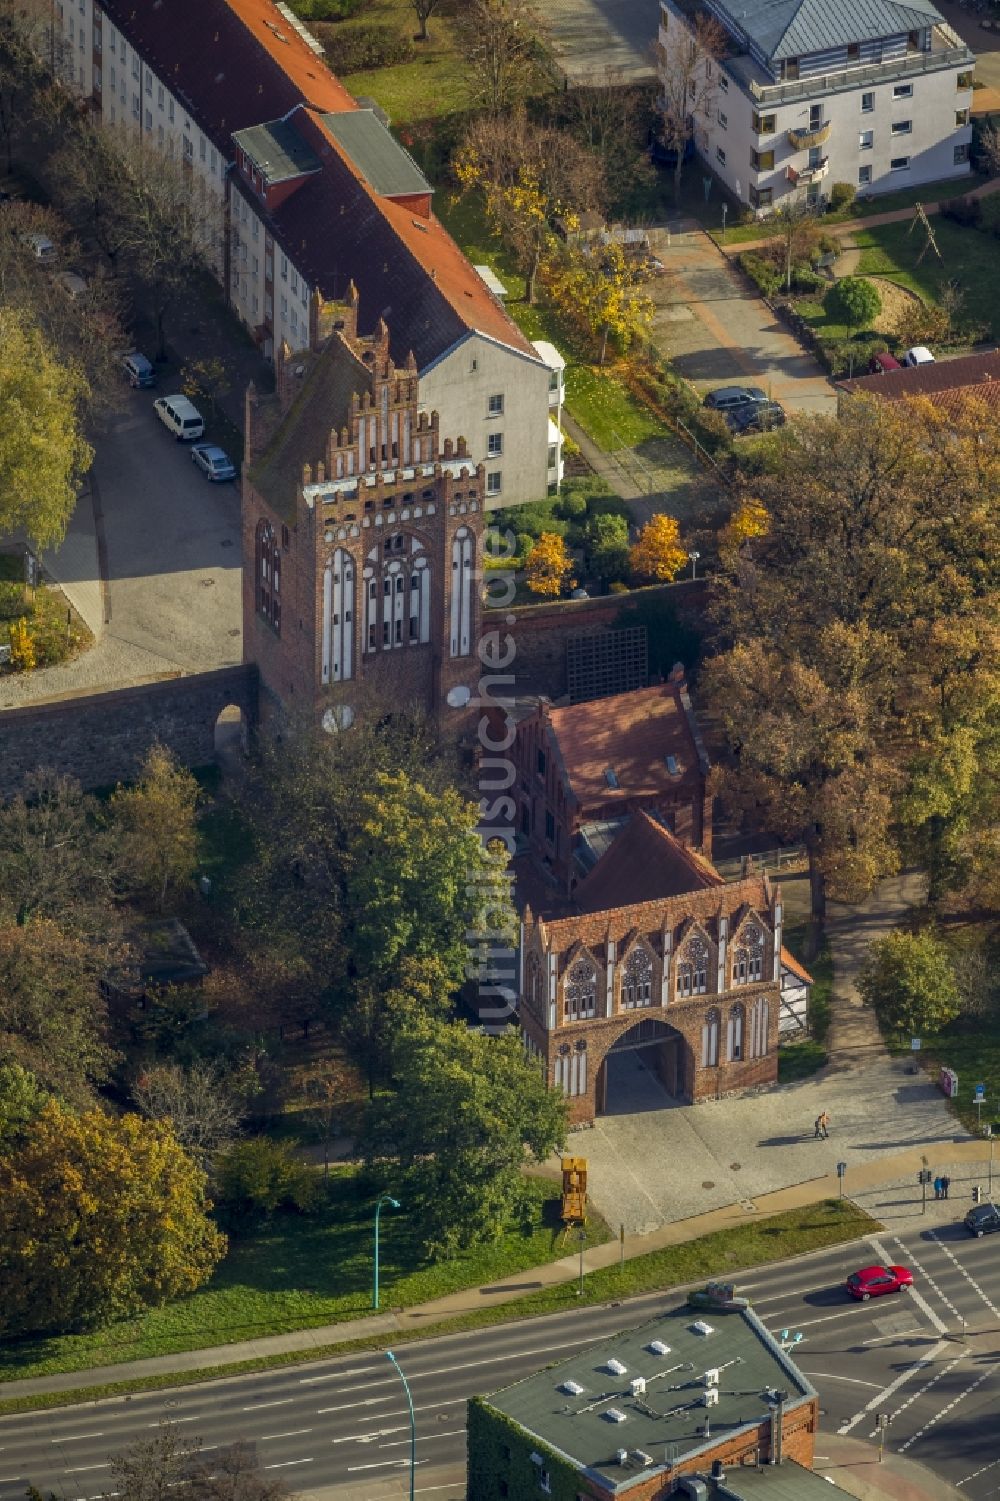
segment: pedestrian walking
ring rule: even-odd
[[[943,1179],[938,1175],[934,1180],[933,1184],[934,1190],[934,1195],[936,1200],[940,1200],[943,1196]]]
[[[942,1175],[941,1182],[942,1192],[941,1197],[946,1200],[949,1198],[950,1177],[946,1175]]]
[[[817,1119],[816,1124],[816,1130],[815,1134],[823,1139],[827,1139],[829,1135],[830,1115],[824,1110]]]

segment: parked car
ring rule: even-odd
[[[725,413],[725,419],[731,431],[737,436],[747,433],[769,431],[784,424],[787,416],[779,403],[772,401],[759,402],[755,401],[732,409]]]
[[[157,382],[157,375],[154,366],[144,355],[138,352],[133,352],[122,356],[122,367],[129,384],[133,389],[154,387]]]
[[[963,1224],[967,1230],[978,1238],[986,1234],[1000,1231],[1000,1209],[991,1202],[975,1205],[964,1217]]]
[[[899,1292],[913,1285],[913,1276],[909,1269],[896,1265],[889,1266],[873,1265],[861,1269],[848,1277],[845,1286],[850,1296],[860,1301],[867,1301],[872,1297]]]
[[[924,346],[913,346],[902,355],[902,365],[906,367],[912,367],[934,362],[934,355]]]
[[[703,403],[707,408],[724,412],[743,406],[755,403],[766,403],[769,399],[766,392],[759,387],[730,385],[717,388],[706,395]]]
[[[236,475],[236,468],[224,450],[216,445],[204,443],[195,443],[191,450],[191,458],[210,481],[222,482],[234,479]]]
[[[873,374],[887,373],[901,368],[901,363],[896,357],[886,352],[881,352],[873,355],[869,363],[869,371]]]
[[[204,421],[197,409],[189,399],[181,394],[156,398],[154,408],[159,418],[178,441],[190,441],[202,437],[204,432]]]

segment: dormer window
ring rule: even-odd
[[[620,790],[620,784],[616,773],[613,768],[609,767],[604,770],[604,777],[607,787],[611,790]]]
[[[680,769],[676,757],[669,753],[665,758],[666,767],[669,775],[673,777],[680,775]]]

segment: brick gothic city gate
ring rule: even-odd
[[[655,1018],[643,1018],[625,1032],[612,1044],[600,1066],[595,1091],[596,1112],[606,1114],[608,1097],[608,1073],[616,1057],[641,1051],[643,1063],[655,1074],[668,1094],[681,1100],[689,1097],[691,1073],[688,1042],[678,1030]]]

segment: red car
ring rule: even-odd
[[[859,1270],[848,1277],[845,1286],[850,1296],[861,1301],[867,1301],[872,1297],[901,1291],[912,1286],[913,1276],[910,1270],[905,1267],[897,1265],[888,1266],[874,1265]]]

